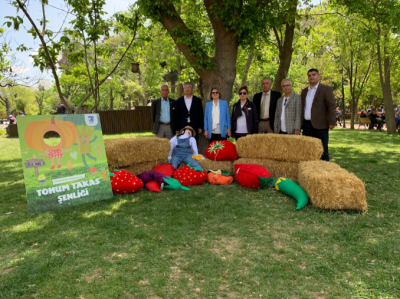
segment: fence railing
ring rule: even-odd
[[[98,111],[101,123],[102,129],[103,134],[118,134],[131,132],[135,132],[152,131],[153,125],[151,114],[151,107],[145,106],[146,107],[139,106],[132,110],[108,110]],[[8,137],[18,137],[17,124],[13,124],[8,126]],[[50,134],[53,132],[49,132],[44,136],[46,137],[59,136]]]

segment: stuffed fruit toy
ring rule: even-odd
[[[146,189],[152,192],[162,193],[161,192],[161,191],[160,187],[157,182],[158,181],[151,181],[145,184]]]
[[[175,170],[173,166],[171,164],[167,163],[158,163],[152,170],[163,174],[167,176],[172,177]]]
[[[292,180],[281,177],[281,178],[276,179],[268,178],[260,178],[261,183],[261,187],[274,187],[275,185],[275,189],[280,191],[285,194],[290,196],[297,200],[297,205],[296,210],[299,210],[305,207],[308,203],[308,197],[306,193],[299,185],[292,181]]]
[[[259,165],[253,164],[235,164],[235,175],[237,180],[242,187],[244,187],[254,189],[259,189],[260,187],[260,177],[262,178],[266,178],[271,176],[267,169],[264,167]]]
[[[233,176],[234,174],[224,170],[223,171],[219,170],[217,171],[213,171],[211,170],[208,174],[208,181],[210,184],[217,185],[228,185],[232,183],[233,181]]]
[[[192,167],[191,167],[189,163],[188,165],[181,167],[178,168],[174,173],[174,178],[180,182],[183,186],[187,186],[200,185],[204,183],[207,179],[207,173],[202,168]]]
[[[182,186],[181,186],[180,182],[169,177],[161,173],[154,171],[147,171],[142,173],[138,176],[138,177],[143,180],[144,183],[146,184],[152,181],[156,181],[158,185],[160,190],[165,189],[176,190],[180,189],[185,190],[191,190]]]
[[[125,170],[116,170],[110,172],[110,179],[113,193],[116,194],[124,194],[133,193],[138,191],[142,189],[144,185],[142,181],[137,177],[129,172]]]
[[[222,141],[214,141],[210,143],[204,153],[205,157],[211,160],[218,161],[233,161],[239,158],[235,146],[232,142],[225,140]]]

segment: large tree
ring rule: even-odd
[[[279,12],[288,11],[296,1],[282,0],[239,0],[192,0],[186,8],[180,6],[181,2],[177,0],[138,0],[137,2],[143,14],[155,21],[160,21],[201,79],[205,94],[208,94],[212,87],[218,87],[226,100],[230,100],[232,96],[232,89],[236,75],[236,62],[239,45],[251,45],[257,39],[268,38],[273,27],[281,27],[284,20],[275,17]]]

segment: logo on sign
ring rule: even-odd
[[[98,123],[98,119],[96,114],[85,114],[85,121],[86,125],[91,126],[96,126]]]

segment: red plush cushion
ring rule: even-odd
[[[253,164],[235,164],[235,175],[237,180],[242,187],[256,189],[260,188],[259,177],[269,177],[271,176],[267,169],[264,167],[259,165]]]
[[[237,153],[235,145],[231,142],[226,140],[222,141],[214,141],[210,143],[205,151],[204,156],[209,159],[217,161],[233,161],[237,159],[239,157]]]
[[[163,164],[164,163],[158,163],[152,170],[163,174],[167,176],[172,177],[174,172],[175,171],[173,166],[172,165],[167,163]]]
[[[125,170],[119,170],[117,171],[111,171],[111,173],[115,175],[114,176],[110,176],[110,179],[113,193],[116,194],[126,194],[136,192],[142,189],[144,185],[142,181],[134,175],[129,172]]]
[[[182,185],[187,187],[188,186],[200,185],[204,183],[207,179],[207,172],[198,168],[190,167],[186,165],[187,166],[179,167],[174,173],[173,179],[174,178],[179,181]]]
[[[157,181],[151,181],[145,184],[146,189],[147,189],[152,192],[156,192],[161,193],[161,190],[160,189]]]

